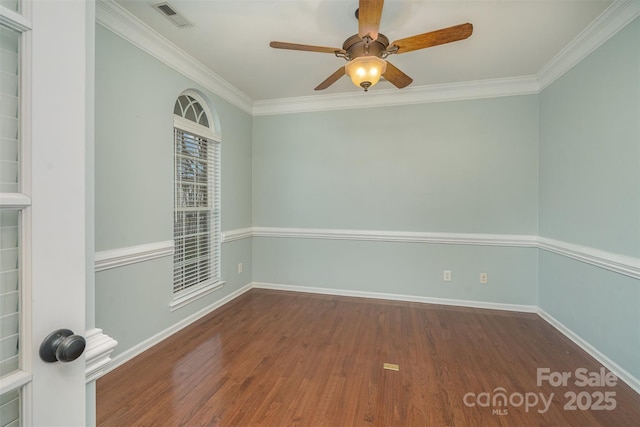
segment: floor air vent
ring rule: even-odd
[[[161,14],[167,18],[177,26],[181,28],[192,26],[193,25],[172,6],[166,2],[160,3],[154,4],[151,6],[158,10]]]

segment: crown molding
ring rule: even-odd
[[[539,85],[535,76],[523,76],[507,78],[411,87],[400,90],[396,89],[387,89],[370,92],[366,94],[360,92],[288,98],[259,101],[255,101],[253,105],[253,115],[257,116],[346,109],[393,106],[489,98],[520,95],[535,94],[539,92]]]
[[[251,115],[254,102],[245,94],[219,76],[133,15],[113,0],[96,0],[96,21],[100,24],[176,71],[182,74],[227,101]]]
[[[354,93],[277,99],[253,102],[253,111],[254,116],[373,107],[466,100],[532,94],[537,94],[555,81],[640,15],[640,0],[616,0],[601,14],[533,76],[526,76],[436,85],[412,87],[401,90],[389,89],[369,93],[364,96],[358,96]]]
[[[640,0],[616,0],[599,16],[534,75],[475,81],[410,87],[402,90],[388,89],[373,91],[365,95],[359,92],[286,98],[255,101],[179,48],[129,12],[113,0],[96,0],[96,21],[150,55],[244,111],[254,116],[272,115],[360,108],[393,106],[537,94],[556,80],[640,15]]]
[[[550,85],[616,34],[632,21],[640,15],[640,0],[625,0],[623,1],[614,1],[610,6],[558,53],[554,57],[551,61],[541,68],[536,76],[539,83],[539,90],[541,91]]]

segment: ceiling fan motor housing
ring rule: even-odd
[[[358,57],[367,56],[384,57],[390,40],[383,34],[378,34],[377,40],[373,40],[367,37],[362,38],[357,34],[346,39],[343,45],[343,49],[346,53],[345,58],[349,61]]]

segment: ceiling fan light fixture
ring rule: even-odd
[[[386,70],[387,62],[379,57],[371,56],[362,56],[353,59],[345,65],[345,72],[351,79],[354,85],[361,87],[368,92],[368,88],[375,85]]]

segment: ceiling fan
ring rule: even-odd
[[[358,34],[351,36],[344,41],[342,48],[337,48],[273,41],[269,44],[273,48],[335,54],[335,55],[348,61],[346,65],[341,67],[316,87],[315,90],[322,90],[329,87],[345,74],[349,75],[355,85],[363,88],[365,92],[379,81],[381,76],[398,88],[403,88],[412,83],[413,79],[385,60],[390,54],[400,54],[466,39],[473,33],[473,26],[469,23],[462,24],[401,39],[390,43],[387,37],[379,32],[379,28],[384,0],[359,0],[359,9],[355,11],[358,22]]]

